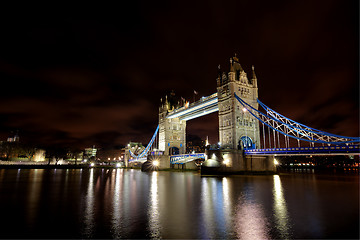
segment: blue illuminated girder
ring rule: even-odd
[[[338,154],[345,155],[343,154],[355,155],[359,154],[360,148],[359,150],[359,145],[351,145],[347,146],[338,146],[316,147],[304,147],[286,148],[282,148],[260,149],[254,149],[246,150],[244,151],[245,155],[280,155],[278,156],[285,155],[310,155],[308,154],[315,155],[334,155]]]
[[[135,155],[129,148],[129,152],[132,157],[136,159],[140,159],[147,155],[147,154],[151,147],[154,141],[154,139],[155,139],[159,129],[159,125],[158,125],[155,131],[155,132],[152,137],[146,148],[138,155]]]
[[[234,94],[236,98],[239,102],[251,115],[257,119],[262,123],[272,129],[284,135],[298,140],[316,143],[333,144],[351,144],[360,142],[360,137],[349,137],[337,135],[318,130],[296,122],[276,112],[268,107],[259,100],[257,100],[260,106],[260,107],[264,109],[266,113],[264,113],[256,109]]]

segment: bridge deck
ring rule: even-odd
[[[339,146],[317,147],[305,147],[287,148],[283,148],[261,149],[253,149],[245,150],[245,155],[279,155],[277,156],[286,155],[355,155],[360,154],[360,152],[359,145],[350,145],[348,146]]]
[[[138,162],[143,163],[147,161],[147,157],[143,157],[141,158],[133,158],[128,160],[129,163],[134,163]]]
[[[170,157],[170,163],[173,164],[182,164],[193,161],[199,159],[205,159],[205,153],[195,153],[193,154],[188,154],[174,155]]]

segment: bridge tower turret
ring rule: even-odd
[[[165,101],[162,101],[159,110],[159,150],[164,152],[165,155],[169,155],[182,154],[186,153],[186,121],[175,118],[167,119],[166,116],[177,108],[177,102],[175,98],[175,94],[172,92],[168,99],[166,95]]]
[[[219,115],[219,136],[221,147],[231,149],[258,148],[260,147],[260,139],[259,122],[251,116],[251,114],[241,107],[240,103],[235,98],[234,93],[255,108],[258,109],[258,105],[257,101],[258,95],[257,79],[255,74],[254,67],[252,67],[252,78],[248,79],[246,73],[240,64],[238,59],[235,54],[235,57],[230,58],[230,71],[227,73],[219,70],[217,81],[217,87]]]

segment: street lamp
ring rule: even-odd
[[[274,157],[274,163],[275,165],[279,165],[279,163]]]

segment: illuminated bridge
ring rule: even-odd
[[[263,127],[263,147],[268,143],[268,148],[253,148],[249,145],[245,144],[244,151],[244,155],[275,155],[279,156],[290,155],[353,155],[359,153],[359,138],[341,136],[328,133],[308,127],[304,125],[291,120],[281,115],[269,108],[259,101],[260,106],[264,107],[266,113],[263,113],[253,108],[235,94],[235,98],[241,103],[243,110],[249,113],[261,123]],[[218,100],[216,93],[203,98],[187,107],[182,107],[171,112],[167,117],[168,119],[177,118],[186,121],[218,111]],[[199,159],[205,159],[205,153],[197,153],[193,154],[179,154],[170,157],[171,164],[182,164]],[[147,154],[151,150],[158,148],[153,145],[158,134],[159,126],[155,132],[149,143],[142,153],[137,156],[130,151],[132,157],[129,161],[145,162]],[[290,138],[296,139],[299,145],[298,147],[288,147]],[[309,146],[300,147],[301,141],[308,142]],[[315,147],[314,144],[321,144],[326,146]],[[270,134],[266,135],[265,127],[267,127]],[[283,142],[279,140],[280,135],[284,138]],[[280,147],[282,145],[287,147]]]
[[[220,142],[219,149],[227,150],[242,151],[244,156],[315,155],[359,155],[360,137],[350,137],[333,134],[304,125],[284,116],[269,107],[259,100],[258,94],[257,80],[253,66],[252,71],[252,77],[248,78],[237,58],[230,58],[230,72],[219,71],[217,82],[217,92],[190,104],[186,102],[174,105],[171,96],[162,101],[159,111],[159,124],[146,148],[136,155],[129,147],[129,162],[133,161],[144,162],[149,153],[155,150],[170,157],[170,164],[185,164],[192,161],[207,158],[206,154],[198,153],[190,154],[186,153],[186,122],[211,113],[218,112],[219,120],[219,138]]]

